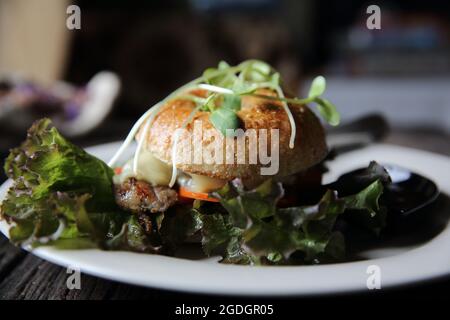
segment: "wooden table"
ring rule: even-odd
[[[81,276],[82,290],[67,290],[66,281],[68,276],[66,269],[40,259],[10,244],[2,234],[0,240],[0,299],[140,299],[145,299],[171,301],[175,300],[180,301],[204,301],[205,296],[172,292],[163,290],[142,288],[86,275]],[[438,132],[422,131],[396,131],[389,136],[385,142],[418,148],[450,156],[450,135]],[[419,297],[450,297],[450,279],[441,279],[430,283],[420,284],[404,289],[387,290],[383,295],[398,295]],[[218,296],[213,299],[224,300]]]

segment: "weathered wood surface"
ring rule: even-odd
[[[161,290],[144,288],[123,284],[86,275],[81,276],[81,290],[68,290],[66,283],[68,276],[66,269],[40,259],[10,244],[4,236],[0,234],[0,300],[5,299],[70,299],[149,299],[156,301],[170,299],[194,299],[195,295],[177,293]],[[387,139],[387,142],[419,148],[443,154],[450,155],[450,136],[441,133],[425,132],[396,132]],[[450,280],[442,279],[435,282],[418,285],[404,289],[398,289],[391,292],[408,296],[435,297],[442,295],[448,298],[450,294]],[[200,300],[204,299],[204,296],[196,296]]]

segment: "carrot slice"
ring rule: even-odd
[[[182,186],[181,186],[179,190],[179,194],[181,197],[195,199],[206,201],[215,202],[219,202],[219,200],[215,198],[210,197],[207,193],[198,192],[194,192]]]

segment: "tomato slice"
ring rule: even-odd
[[[179,194],[181,197],[194,199],[206,201],[215,202],[219,202],[219,200],[215,198],[209,197],[208,193],[196,192],[190,190],[185,187],[181,186],[180,186],[179,190]]]
[[[122,167],[118,167],[114,168],[114,171],[116,175],[120,175],[122,173],[123,169]]]

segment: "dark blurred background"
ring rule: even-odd
[[[198,76],[206,67],[215,65],[222,59],[234,65],[245,59],[254,58],[266,60],[280,70],[289,87],[296,89],[304,79],[322,73],[327,76],[392,78],[447,77],[442,80],[449,87],[450,63],[450,4],[445,1],[385,1],[381,3],[382,30],[367,30],[366,25],[366,8],[371,2],[364,1],[232,0],[146,1],[85,1],[78,2],[83,14],[82,30],[75,32],[64,76],[68,80],[83,84],[95,72],[104,69],[116,71],[123,80],[124,88],[117,113],[125,117],[135,118],[149,106],[182,84]]]
[[[121,79],[121,91],[108,118],[87,134],[73,136],[75,142],[85,145],[121,139],[125,136],[133,122],[148,108],[182,84],[198,76],[206,67],[215,66],[222,59],[234,65],[245,59],[254,58],[266,60],[280,70],[288,87],[299,95],[312,77],[318,74],[324,74],[328,81],[327,97],[337,105],[343,116],[344,121],[374,111],[379,112],[386,116],[399,133],[396,137],[406,144],[420,132],[422,139],[438,139],[449,140],[450,122],[450,3],[446,1],[377,1],[381,10],[381,30],[368,30],[366,9],[372,2],[363,1],[285,0],[224,0],[118,1],[83,0],[77,1],[55,0],[30,1],[24,0],[0,0],[0,77],[18,75],[45,87],[60,79],[81,87],[94,75],[101,70],[113,71]],[[2,121],[0,129],[0,148],[2,156],[26,136],[22,128],[14,128],[10,121]],[[72,3],[81,8],[81,30],[66,29],[66,7]],[[24,117],[24,128],[31,124],[30,118]],[[46,110],[33,115],[39,117],[46,115]],[[21,108],[16,117],[28,111]]]

